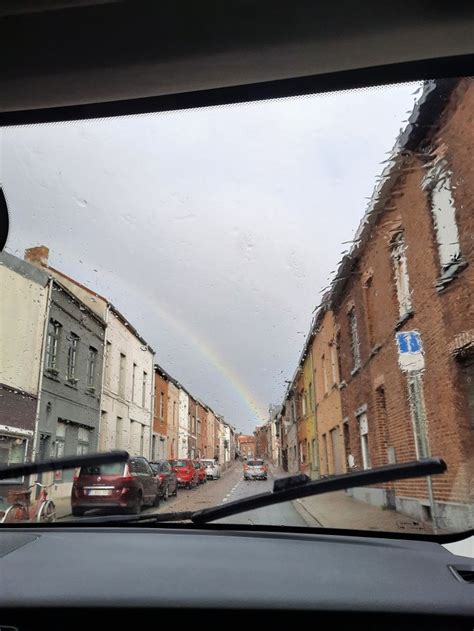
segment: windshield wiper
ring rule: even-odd
[[[50,459],[37,462],[16,464],[5,467],[0,467],[0,480],[16,478],[44,472],[73,469],[85,466],[91,466],[115,463],[126,462],[129,458],[128,452],[119,450],[106,453],[91,454],[76,456],[69,456],[56,459]]]
[[[349,473],[329,478],[312,481],[306,476],[307,480],[303,479],[301,475],[295,476],[292,484],[291,477],[276,481],[273,491],[231,502],[211,508],[203,509],[194,513],[190,519],[195,523],[204,523],[215,520],[268,506],[306,497],[357,487],[431,475],[444,473],[447,469],[446,463],[441,458],[427,458],[400,464],[389,465],[370,470]]]
[[[191,511],[160,513],[147,513],[139,515],[96,516],[67,521],[68,524],[86,525],[129,524],[137,523],[150,525],[166,522],[190,521],[196,524],[202,524],[240,513],[305,497],[362,486],[444,473],[447,467],[444,461],[438,458],[430,458],[394,465],[389,465],[370,470],[366,470],[313,481],[307,476],[301,474],[275,480],[273,491],[264,493],[221,505],[197,511]]]

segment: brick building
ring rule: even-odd
[[[348,441],[348,424],[343,422],[340,390],[339,363],[337,345],[337,329],[333,312],[324,305],[318,312],[313,325],[314,337],[311,349],[313,361],[316,409],[320,464],[320,475],[327,475],[340,474],[346,472],[346,456],[344,443]]]
[[[168,454],[168,413],[169,385],[170,377],[159,365],[155,364],[154,369],[154,406],[153,427],[151,456],[152,460],[166,459]]]
[[[354,490],[354,495],[376,504],[392,506],[419,519],[434,520],[439,528],[460,529],[472,526],[472,465],[474,449],[473,386],[474,316],[472,294],[474,283],[473,255],[474,179],[471,156],[474,149],[474,127],[471,120],[474,107],[474,82],[469,79],[428,82],[405,131],[399,138],[393,155],[358,231],[353,248],[341,265],[331,297],[339,334],[342,387],[342,408],[350,433],[350,460],[357,467],[366,468],[433,455],[442,457],[448,463],[448,473],[432,479],[409,480],[390,485]]]
[[[255,436],[251,435],[239,435],[237,442],[238,442],[238,448],[241,456],[249,458],[255,458],[256,454],[256,441]]]

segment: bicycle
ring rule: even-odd
[[[12,523],[22,521],[26,521],[44,523],[50,523],[56,521],[56,508],[54,502],[48,498],[48,494],[46,489],[51,487],[55,484],[44,485],[37,481],[25,490],[10,492],[9,497],[12,501],[10,506],[6,510],[1,520],[1,523]],[[39,497],[35,500],[34,504],[31,504],[31,492],[37,485],[41,490]]]

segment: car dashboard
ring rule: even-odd
[[[77,528],[45,527],[2,530],[0,534],[0,562],[2,587],[0,591],[0,629],[10,626],[20,630],[37,628],[62,629],[78,625],[90,629],[104,627],[98,620],[105,615],[108,626],[115,629],[137,627],[137,615],[156,620],[155,614],[172,613],[175,623],[194,620],[197,611],[221,624],[262,616],[269,622],[284,622],[284,617],[315,622],[329,619],[331,623],[354,624],[359,620],[367,627],[433,629],[471,629],[474,616],[473,585],[462,579],[456,569],[474,570],[471,559],[454,555],[435,542],[319,534],[202,528],[97,527]]]

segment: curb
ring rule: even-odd
[[[292,501],[293,506],[300,516],[306,522],[307,526],[312,527],[322,528],[323,526],[310,512],[304,505],[300,499]]]

